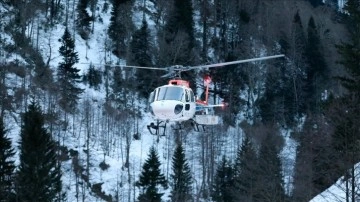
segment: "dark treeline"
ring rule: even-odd
[[[358,201],[355,165],[360,161],[359,133],[360,109],[360,1],[348,0],[342,9],[336,0],[279,0],[275,1],[247,0],[110,0],[106,1],[94,0],[69,1],[65,0],[0,0],[2,9],[0,31],[10,37],[12,43],[0,34],[0,201],[66,201],[66,196],[61,188],[61,161],[71,157],[61,155],[65,148],[66,134],[77,134],[71,124],[77,115],[84,122],[87,134],[85,150],[89,151],[89,143],[92,133],[100,132],[91,123],[94,113],[86,100],[81,102],[84,90],[79,87],[81,83],[95,90],[104,90],[106,95],[100,114],[106,114],[101,126],[109,131],[116,125],[122,124],[117,128],[125,142],[124,168],[128,173],[129,179],[141,192],[135,199],[142,201],[160,201],[165,189],[171,188],[170,197],[172,201],[195,201],[201,199],[220,201],[308,201],[334,183],[339,177],[344,176],[346,201]],[[214,86],[211,96],[215,100],[219,97],[229,104],[225,110],[219,112],[224,124],[218,132],[220,136],[230,126],[241,127],[246,134],[238,148],[235,156],[223,156],[219,162],[211,161],[211,167],[204,169],[200,191],[196,194],[191,188],[195,182],[184,154],[186,149],[181,141],[176,141],[170,177],[161,173],[157,150],[152,147],[139,175],[132,180],[129,153],[132,138],[129,131],[141,117],[141,110],[135,104],[136,100],[146,100],[151,89],[166,82],[156,72],[140,69],[133,71],[112,67],[108,65],[125,59],[128,65],[163,67],[176,64],[187,66],[237,60],[284,53],[286,58],[185,73],[183,77],[191,82],[192,87],[199,87],[195,79],[207,74],[211,75]],[[89,65],[88,70],[82,76],[76,66],[79,61],[74,35],[79,35],[84,42],[90,39],[96,30],[96,23],[103,23],[104,14],[111,16],[103,44],[99,44],[103,56],[104,66]],[[280,130],[290,130],[292,139],[297,142],[295,166],[290,186],[285,186],[283,161],[280,155],[284,142]],[[47,46],[51,50],[53,44],[40,44],[40,32],[47,32],[57,25],[63,25],[65,31],[58,38],[61,45],[58,51],[61,58],[59,64],[51,65],[52,55],[44,56],[40,47]],[[19,147],[19,166],[14,165],[15,149],[7,135],[6,118],[14,119],[21,127]],[[82,167],[74,167],[77,180],[83,179],[86,183],[77,186],[95,187],[89,183],[90,173],[90,153]],[[104,155],[109,155],[111,144],[103,146]],[[119,198],[104,195],[102,199],[123,201]],[[113,138],[113,133],[109,132],[105,135],[107,143]],[[139,13],[143,16],[140,23],[133,20]],[[78,165],[76,153],[71,156],[74,165]],[[21,60],[9,60],[12,55],[20,56]],[[10,81],[13,77],[17,78],[16,84]],[[245,117],[240,124],[240,117]]]

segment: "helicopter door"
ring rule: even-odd
[[[190,102],[189,104],[190,100],[190,94],[188,90],[185,90],[185,111],[191,110],[190,109]]]
[[[192,118],[194,116],[195,112],[196,105],[195,104],[195,97],[193,91],[190,89],[185,89],[185,109],[183,114],[185,117]]]

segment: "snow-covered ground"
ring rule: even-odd
[[[171,160],[175,145],[175,132],[168,127],[165,137],[158,137],[150,134],[146,127],[152,120],[149,114],[143,112],[143,118],[138,120],[139,129],[131,127],[128,131],[123,131],[124,127],[130,127],[124,123],[112,121],[110,127],[104,124],[104,118],[102,109],[105,98],[104,89],[95,90],[83,85],[85,89],[79,107],[80,113],[84,112],[86,104],[90,104],[91,118],[90,128],[85,127],[85,119],[83,115],[68,116],[70,124],[67,131],[54,134],[54,138],[58,140],[69,149],[73,150],[78,152],[79,164],[85,168],[87,163],[86,159],[89,153],[89,162],[90,184],[103,183],[101,187],[106,194],[119,197],[121,201],[134,201],[140,191],[134,185],[138,178],[150,147],[154,145],[157,149],[165,176],[169,177],[171,170]],[[207,132],[181,132],[186,154],[194,179],[193,187],[194,195],[198,194],[205,183],[204,172],[205,166],[220,161],[223,154],[229,157],[235,156],[237,150],[243,139],[243,132],[240,127],[230,128],[226,131],[221,132],[215,127]],[[102,20],[96,19],[94,32],[86,42],[79,35],[75,34],[75,44],[80,60],[76,67],[81,70],[80,74],[85,73],[91,62],[99,67],[105,63],[105,53],[108,62],[116,63],[118,59],[105,51],[107,30],[110,20],[111,5],[106,13],[99,13],[95,16],[101,15]],[[67,201],[103,201],[88,188],[83,180],[79,178],[80,185],[76,183],[76,177],[73,171],[73,158],[62,162],[63,177],[62,175],[63,189],[67,194]],[[47,30],[41,30],[39,38],[40,49],[45,61],[50,59],[50,65],[55,71],[61,59],[58,49],[61,45],[59,41],[65,30],[65,26],[60,24]],[[284,130],[285,146],[281,154],[284,165],[284,177],[286,184],[286,189],[290,194],[292,181],[293,167],[295,160],[296,143],[289,136],[289,132]],[[7,122],[10,135],[15,146],[18,147],[20,123],[11,118]],[[126,138],[130,138],[129,169],[125,168],[126,151]],[[207,162],[202,159],[202,152],[214,152],[214,162]],[[141,25],[142,13],[134,16],[136,26]],[[105,0],[98,0],[97,12],[102,12]],[[333,195],[324,193],[315,198],[311,202],[322,202],[320,196],[331,196]],[[102,161],[109,165],[108,169],[102,170],[99,165]],[[132,135],[138,131],[141,136],[140,140],[135,140]],[[148,10],[154,9],[152,3],[147,1]],[[154,27],[154,22],[147,16],[150,27]],[[169,196],[169,188],[162,199],[167,200]],[[211,151],[211,146],[216,141],[217,149]],[[13,57],[6,59],[10,62],[21,57]],[[143,103],[134,103],[140,107],[144,108]],[[142,4],[143,0],[136,0],[137,5]],[[71,24],[69,28],[72,34],[74,29]],[[87,140],[89,140],[89,151],[87,149]],[[328,193],[338,192],[330,190]],[[35,22],[32,26],[38,26]],[[89,139],[86,134],[90,133]]]
[[[337,182],[327,189],[312,199],[310,202],[340,202],[353,201],[352,198],[351,183],[351,179],[345,180],[344,181],[344,177],[342,177],[337,180]],[[354,195],[355,197],[355,201],[360,201],[360,190],[358,185],[360,184],[360,163],[354,165],[355,171],[355,191]],[[347,198],[347,194],[348,192],[348,196]]]

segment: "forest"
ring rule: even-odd
[[[338,201],[355,202],[360,200],[359,162],[360,154],[360,0],[355,0],[0,0],[0,202],[35,201],[128,201],[151,202],[169,201],[180,202],[191,201],[238,202],[305,202]],[[203,75],[211,75],[210,103],[216,103],[220,100],[227,103],[226,108],[214,110],[221,120],[221,124],[206,127],[206,131],[195,131],[189,126],[180,130],[166,129],[166,136],[153,136],[145,127],[152,120],[147,107],[147,99],[152,90],[166,83],[167,79],[159,76],[159,71],[123,68],[121,64],[146,67],[168,67],[172,65],[194,66],[274,55],[285,54],[283,58],[184,72],[183,78],[189,81],[198,97],[204,96]]]

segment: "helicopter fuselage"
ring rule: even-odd
[[[168,85],[164,85],[157,88],[152,92],[150,93],[149,100],[149,105],[150,111],[156,120],[169,122],[170,121],[179,122],[188,120],[194,117],[196,109],[196,102],[194,94],[191,88],[190,89],[186,83],[188,81],[180,80],[171,80]]]

